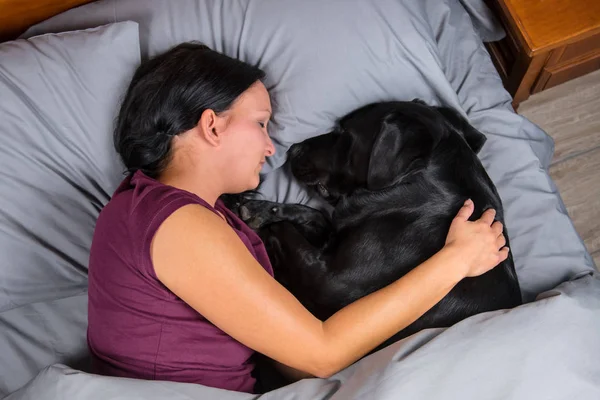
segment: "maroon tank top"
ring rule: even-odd
[[[157,278],[150,258],[150,244],[156,231],[163,221],[177,209],[188,204],[197,204],[223,215],[250,252],[269,274],[273,273],[265,248],[259,237],[218,200],[214,208],[196,195],[161,183],[138,171],[124,180],[98,218],[92,243],[89,266],[88,345],[92,354],[94,372],[105,375],[147,379],[197,383],[209,386],[244,392],[253,392],[254,379],[251,375],[253,365],[250,359],[254,352],[219,329],[165,287]]]

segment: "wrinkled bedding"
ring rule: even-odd
[[[56,365],[46,368],[25,388],[9,396],[6,400],[43,399],[79,399],[96,400],[124,398],[129,399],[168,399],[172,400],[205,399],[237,400],[262,399],[267,400],[300,399],[331,400],[370,399],[377,400],[405,398],[414,400],[449,399],[507,400],[518,399],[600,399],[600,364],[596,361],[600,350],[600,280],[598,276],[586,275],[540,295],[536,301],[509,311],[499,311],[477,315],[446,329],[435,329],[423,331],[373,354],[328,379],[307,379],[261,396],[224,391],[197,385],[103,377],[87,374],[62,365]]]
[[[267,168],[261,198],[324,206],[291,179],[283,165],[285,151],[291,144],[327,131],[341,116],[360,105],[377,100],[422,98],[430,103],[454,106],[489,138],[479,156],[503,199],[507,227],[525,304],[519,308],[476,315],[448,329],[425,330],[372,355],[330,378],[305,380],[261,396],[236,393],[195,385],[102,377],[86,373],[85,314],[87,301],[85,293],[16,307],[0,313],[0,396],[14,392],[8,399],[220,399],[517,399],[600,399],[600,280],[590,257],[573,226],[555,186],[546,172],[553,154],[553,141],[538,127],[512,110],[510,97],[504,89],[481,40],[496,40],[503,34],[482,1],[433,0],[364,2],[352,1],[215,1],[104,0],[74,9],[30,29],[24,36],[78,29],[130,19],[139,23],[141,57],[146,58],[185,40],[201,40],[216,49],[256,64],[265,70],[275,112],[271,132],[279,152]]]

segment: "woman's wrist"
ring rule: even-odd
[[[469,262],[462,252],[453,244],[447,244],[436,254],[440,257],[444,259],[444,272],[450,275],[450,279],[456,284],[467,276],[469,268]]]

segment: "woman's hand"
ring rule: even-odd
[[[506,239],[503,235],[503,227],[502,223],[498,221],[494,222],[496,211],[490,208],[484,212],[479,220],[475,221],[468,221],[474,210],[474,205],[473,201],[469,199],[464,204],[459,211],[451,224],[446,241],[446,247],[453,248],[459,252],[465,262],[466,271],[464,277],[473,277],[478,276],[492,269],[507,258],[509,251],[508,247],[504,247],[506,243]]]

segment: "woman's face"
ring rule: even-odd
[[[269,95],[262,82],[256,82],[241,95],[227,111],[223,112],[221,116],[227,119],[226,126],[222,133],[223,146],[231,179],[228,183],[232,186],[230,192],[241,192],[256,188],[260,182],[259,175],[266,158],[274,154],[275,149],[267,131],[267,126],[272,113]]]

